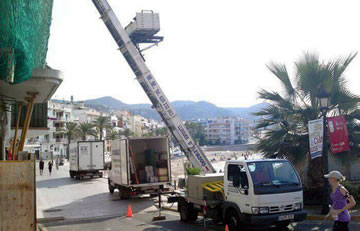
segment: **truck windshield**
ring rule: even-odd
[[[265,161],[263,162],[249,162],[248,167],[253,183],[255,187],[272,186],[291,185],[295,185],[297,186],[301,184],[296,173],[294,169],[290,163],[285,161],[273,161],[269,162]]]

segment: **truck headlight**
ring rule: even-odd
[[[269,207],[252,207],[252,213],[255,214],[268,214],[269,212]]]
[[[294,210],[301,210],[302,208],[302,203],[296,203],[294,206]]]
[[[257,207],[252,207],[252,213],[255,214],[259,214],[259,208]]]

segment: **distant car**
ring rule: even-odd
[[[62,166],[64,165],[64,159],[60,159],[59,165]]]

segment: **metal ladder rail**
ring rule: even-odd
[[[195,167],[200,167],[205,172],[211,173],[216,172],[211,163],[203,152],[193,140],[189,132],[175,111],[145,63],[138,50],[132,42],[109,5],[106,0],[92,0],[95,6],[99,12],[103,21],[119,47],[119,49],[123,55],[136,76],[137,79],[144,90],[157,111],[177,141],[191,163]]]

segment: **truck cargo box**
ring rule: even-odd
[[[77,141],[79,142],[70,144],[70,175],[71,177],[80,175],[80,173],[85,176],[88,173],[94,174],[98,174],[99,170],[104,170],[105,163],[104,150],[104,141]]]
[[[171,174],[168,141],[167,137],[143,137],[139,138],[130,138],[112,141],[111,147],[112,153],[112,167],[110,177],[111,182],[115,185],[120,185],[130,187],[137,187],[153,185],[160,185],[171,182]]]

